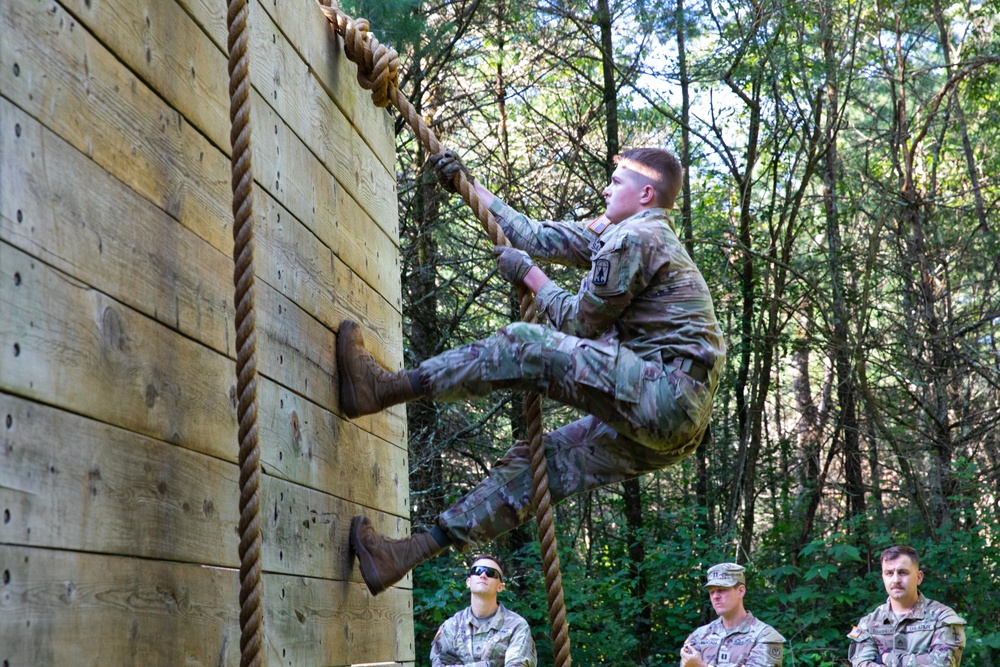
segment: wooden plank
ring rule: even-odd
[[[321,191],[312,191],[297,182],[304,172],[292,172],[279,163],[284,152],[299,162],[305,161],[328,182],[331,175],[353,196],[354,218],[363,219],[362,208],[384,230],[388,240],[398,244],[398,216],[395,192],[394,147],[388,144],[387,168],[358,134],[359,128],[346,118],[265,12],[254,12],[250,22],[251,31],[249,48],[252,82],[259,95],[253,97],[253,137],[277,124],[284,129],[279,152],[263,151],[254,146],[255,177],[274,196],[303,220],[310,220],[312,208],[323,199]],[[228,57],[225,49],[214,44],[182,7],[171,1],[141,0],[107,0],[97,3],[78,0],[70,5],[75,16],[135,72],[223,150],[229,151]],[[361,130],[386,136],[390,127],[385,121]],[[315,3],[296,8],[318,16],[321,23],[327,23]],[[326,51],[336,53],[336,45],[326,38]],[[313,229],[323,226],[324,219],[311,221]],[[294,185],[305,192],[288,191]],[[213,14],[196,18],[213,19]],[[292,196],[304,196],[300,203]]]
[[[0,202],[0,237],[93,287],[228,356],[234,356],[231,260],[142,198],[10,103],[0,99],[0,183],[7,194]],[[390,350],[402,345],[398,314],[300,225],[285,222],[292,217],[272,200],[266,200],[257,247],[259,273],[267,280],[257,283],[258,304],[264,314],[257,320],[263,347],[273,349],[272,357],[260,365],[260,371],[313,399],[329,410],[337,407],[332,374],[333,336],[327,328],[347,317],[363,322],[370,336],[369,343],[375,355],[392,367]],[[404,408],[400,407],[364,422],[374,433],[398,443],[404,442]],[[286,300],[294,299],[319,320],[320,324]],[[275,284],[284,295],[274,292],[268,284]]]
[[[110,424],[220,458],[234,461],[236,437],[234,394],[234,362],[134,311],[101,293],[0,241],[0,311],[0,348],[15,352],[0,358],[0,389],[46,402]],[[259,405],[260,413],[279,415],[286,423],[268,427],[281,438],[274,444],[266,443],[266,457],[284,472],[307,475],[307,482],[322,488],[333,478],[369,498],[381,509],[400,513],[406,476],[405,453],[396,445],[361,435],[353,423],[350,427],[305,400],[291,400],[276,391],[261,393],[273,402]],[[286,302],[261,301],[258,319],[258,362],[261,374],[295,386],[297,377],[315,378],[304,390],[328,401],[333,400],[332,382],[314,362],[297,354],[297,349],[329,350],[334,343],[332,334]],[[369,465],[389,466],[370,482],[400,480],[385,488],[363,492],[365,481],[347,482],[341,475],[369,469]],[[294,337],[311,325],[319,331],[299,339]],[[305,324],[285,317],[296,311]],[[344,452],[328,453],[335,442]],[[372,449],[350,443],[375,444]]]
[[[275,635],[281,639],[280,649],[286,665],[340,665],[377,662],[413,661],[414,657],[412,596],[408,590],[392,588],[373,598],[363,585],[288,577],[272,576],[265,581],[268,603],[266,620],[268,637]]]
[[[322,490],[364,506],[404,517],[409,517],[408,453],[406,448],[372,435],[351,422],[343,420],[296,394],[269,382],[264,382],[258,386],[259,409],[258,424],[262,448],[262,460],[268,473],[314,488]]]
[[[398,241],[398,211],[394,162],[388,166],[378,161],[356,127],[350,123],[315,76],[309,64],[303,61],[286,37],[265,12],[256,12],[252,26],[250,49],[254,84],[262,97],[338,180],[350,192],[390,238]],[[312,0],[312,11],[301,13],[313,16],[320,27],[328,23]],[[344,69],[357,69],[344,58],[340,61]],[[303,6],[288,5],[292,13],[299,14]],[[328,39],[330,50],[336,53],[336,44]],[[387,130],[389,124],[383,124],[380,129]],[[354,88],[361,90],[355,81]]]
[[[269,192],[303,225],[326,245],[368,284],[375,288],[396,311],[401,311],[400,266],[398,248],[357,206],[337,183],[273,110],[265,104],[255,104],[252,115],[255,129],[252,140],[255,180],[269,184]]]
[[[232,243],[228,157],[196,131],[186,120],[140,81],[57,5],[51,8],[7,3],[0,7],[5,37],[0,46],[0,92],[143,196],[226,254],[231,254]],[[302,179],[320,184],[310,200],[299,203],[317,234],[367,282],[386,295],[395,308],[399,307],[398,261],[392,241],[368,230],[375,229],[341,188],[332,187],[334,180],[314,174]],[[276,173],[284,167],[286,177],[305,148],[285,147],[289,160],[260,167],[264,173]],[[265,150],[271,138],[256,142]]]
[[[226,255],[183,227],[5,99],[0,99],[0,185],[5,195],[0,201],[0,237],[26,252],[224,354],[235,355],[230,329],[234,318],[231,289],[233,265],[231,254]]]
[[[0,412],[7,423],[0,452],[0,503],[6,519],[0,527],[0,543],[116,554],[238,568],[239,470],[235,462],[223,461],[34,402],[0,393]],[[368,514],[380,531],[395,538],[408,532],[405,519],[364,509],[357,504],[267,475],[261,481],[263,567],[265,571],[361,582],[347,543],[351,518],[360,513]],[[399,585],[411,586],[409,577]]]
[[[301,0],[277,3],[259,0],[259,5],[264,9],[292,47],[309,66],[313,75],[328,92],[331,98],[358,129],[361,136],[383,162],[390,174],[396,171],[393,119],[396,111],[392,106],[382,110],[374,105],[370,92],[360,87],[357,81],[357,66],[349,61],[344,51],[343,41],[326,19],[315,0]],[[203,4],[205,0],[178,0],[187,6]]]
[[[370,93],[359,86],[356,78],[357,68],[345,55],[342,41],[336,34],[314,0],[284,0],[280,2],[263,0],[251,6],[251,23],[264,25],[257,7],[264,10],[299,57],[309,68],[343,114],[357,130],[391,175],[395,170],[395,151],[393,119],[387,111],[374,106]],[[225,6],[209,0],[177,0],[216,45],[220,52],[226,53],[228,36]],[[254,72],[254,85],[263,91],[269,89],[267,81],[280,75],[263,67],[259,78]],[[269,58],[255,60],[268,64]],[[266,99],[274,96],[262,93]],[[77,0],[78,5],[85,2]]]
[[[232,232],[228,198],[222,194],[230,189],[229,160],[114,57],[57,4],[7,2],[0,6],[4,38],[0,43],[0,93],[163,210],[194,229],[217,249],[231,247]],[[215,222],[198,227],[198,221],[208,218]]]
[[[210,568],[168,562],[0,545],[0,566],[7,578],[0,601],[0,658],[10,665],[97,667],[105,665],[151,667],[183,665],[213,667],[239,665],[238,572],[227,568]],[[414,657],[410,592],[392,588],[376,598],[369,595],[363,585],[278,575],[263,576],[263,598],[266,662],[272,665],[344,665],[368,662],[412,661]]]

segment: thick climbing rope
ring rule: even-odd
[[[233,230],[235,268],[234,272],[237,352],[237,378],[240,482],[239,521],[241,667],[263,665],[262,540],[260,496],[261,466],[257,419],[257,380],[255,340],[253,203],[252,194],[250,95],[251,91],[248,50],[249,34],[247,0],[229,0],[227,13],[230,86],[231,156],[234,224]]]
[[[360,85],[371,92],[374,104],[383,108],[392,102],[418,137],[427,154],[435,154],[442,150],[436,137],[398,87],[399,57],[394,50],[383,45],[369,31],[369,25],[366,19],[353,20],[328,0],[319,0],[322,10],[339,35],[343,38],[347,57],[358,66],[357,78]],[[538,523],[549,609],[550,627],[556,667],[568,667],[571,663],[568,628],[547,472],[544,455],[541,398],[540,394],[534,392],[527,395],[526,406],[536,518]],[[509,242],[465,175],[459,172],[454,181],[464,201],[472,208],[494,245],[508,246]],[[529,290],[521,286],[518,291],[522,320],[534,321],[536,313],[533,299]]]

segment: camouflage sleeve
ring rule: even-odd
[[[496,198],[489,208],[513,247],[523,250],[533,257],[581,268],[589,267],[591,252],[589,245],[597,236],[583,224],[571,222],[541,222],[531,220]]]
[[[430,659],[432,667],[444,667],[444,663],[441,658],[441,654],[445,650],[442,639],[442,633],[444,629],[444,624],[438,630],[432,642],[430,653]]]
[[[752,648],[743,663],[744,667],[781,667],[783,659],[783,649],[784,637],[769,625],[763,624],[754,641]]]
[[[539,310],[545,313],[553,327],[564,333],[585,338],[594,338],[608,329],[631,303],[635,295],[646,287],[649,258],[645,256],[642,242],[624,234],[614,242],[603,247],[592,259],[590,271],[581,283],[580,291],[574,295],[548,282],[536,295],[536,304]]]
[[[504,667],[535,667],[537,663],[537,657],[535,645],[528,624],[524,622],[519,624],[510,639],[505,656]]]
[[[453,616],[440,626],[432,642],[430,653],[431,667],[443,667],[463,665],[468,664],[464,661],[467,656],[463,655],[463,650],[456,641],[456,629]]]
[[[881,664],[881,660],[878,647],[867,628],[866,619],[862,619],[852,630],[848,635],[851,642],[848,651],[848,657],[852,667],[875,667]]]
[[[781,667],[783,659],[783,647],[781,642],[758,642],[753,647],[744,665],[746,667]]]
[[[536,307],[545,314],[553,328],[573,336],[594,339],[611,326],[631,301],[631,295],[602,299],[586,289],[575,295],[558,287],[553,281],[548,281],[536,295]]]

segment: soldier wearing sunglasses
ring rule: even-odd
[[[461,665],[467,667],[535,667],[537,660],[535,647],[528,624],[521,616],[505,608],[497,599],[504,586],[502,569],[497,559],[489,554],[474,557],[465,583],[470,592],[470,606],[448,619],[439,629],[433,641],[430,654],[432,667]]]

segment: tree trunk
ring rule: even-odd
[[[605,115],[606,137],[606,163],[607,179],[609,181],[615,167],[612,159],[620,152],[619,135],[619,127],[617,103],[617,89],[615,79],[615,71],[614,54],[612,38],[612,16],[608,0],[599,0],[595,20],[600,32],[600,46],[602,61],[603,85],[603,95]]]
[[[837,392],[840,415],[838,426],[842,433],[846,502],[848,518],[861,517],[865,511],[865,501],[858,428],[853,354],[854,344],[850,324],[850,304],[854,302],[845,275],[844,259],[849,253],[844,250],[838,210],[837,185],[838,160],[837,137],[839,98],[838,64],[833,42],[832,15],[833,9],[830,2],[825,1],[821,4],[820,27],[825,64],[826,115],[825,134],[826,151],[822,169],[823,199],[832,300],[833,337],[831,341],[837,377]]]
[[[631,594],[638,604],[638,612],[634,619],[634,631],[637,642],[637,664],[648,664],[652,642],[652,606],[646,595],[648,585],[646,573],[642,567],[645,557],[645,536],[643,528],[643,506],[640,483],[638,477],[623,483],[626,526],[626,539],[628,543],[629,565],[629,573],[633,583]]]

